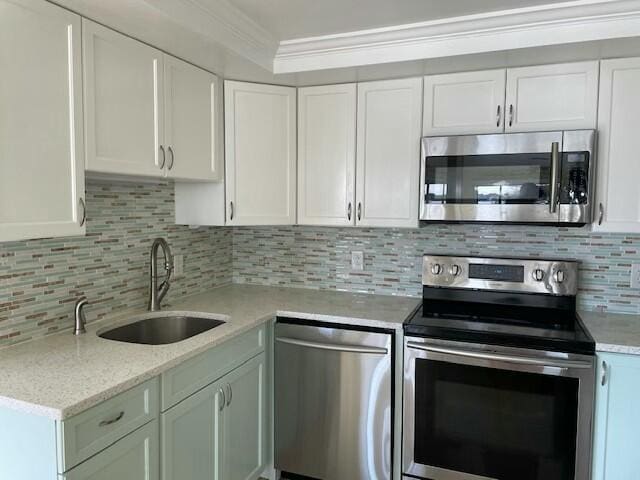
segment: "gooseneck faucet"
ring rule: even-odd
[[[150,258],[150,282],[149,311],[157,311],[161,309],[161,301],[167,293],[170,287],[170,280],[173,268],[173,258],[168,243],[162,238],[156,238],[152,244]],[[157,284],[159,279],[157,262],[158,258],[158,251],[160,247],[163,249],[165,275],[161,283]]]

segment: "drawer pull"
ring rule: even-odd
[[[102,427],[107,426],[113,424],[117,422],[123,418],[125,413],[124,411],[121,411],[117,416],[109,420],[104,420],[99,423],[99,426]]]

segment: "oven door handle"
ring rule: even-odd
[[[587,362],[566,360],[558,360],[542,359],[530,357],[506,355],[500,354],[450,348],[427,345],[417,342],[407,341],[407,347],[409,348],[428,352],[458,356],[475,359],[496,361],[524,365],[530,365],[560,368],[592,368],[591,362]]]
[[[380,347],[370,347],[345,344],[338,344],[322,343],[285,337],[277,337],[276,342],[309,348],[342,352],[365,354],[388,355],[388,349]]]

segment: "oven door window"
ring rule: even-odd
[[[551,156],[549,152],[537,153],[449,156],[441,156],[427,157],[425,164],[425,202],[429,204],[475,204],[479,205],[496,204],[548,204],[550,175]]]
[[[415,424],[414,461],[419,464],[431,466],[503,480],[564,480],[574,478],[579,384],[578,379],[464,365],[416,358],[415,373]]]

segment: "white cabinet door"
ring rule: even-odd
[[[222,181],[222,162],[218,155],[217,134],[220,91],[219,80],[215,75],[166,54],[164,59],[165,127],[165,142],[167,158],[167,173],[169,177],[181,180],[208,181]]]
[[[418,226],[419,194],[419,173],[421,130],[422,78],[408,79],[362,83],[358,85],[357,157],[356,176],[356,224],[362,226],[401,227],[414,227]]]
[[[591,129],[596,128],[598,93],[598,61],[581,62],[507,69],[506,108],[506,131],[535,131],[571,129]]]
[[[336,85],[302,88],[298,90],[298,223],[310,225],[354,225],[354,210],[356,131],[356,84],[351,84]]]
[[[87,170],[104,173],[151,176],[163,176],[166,153],[163,148],[163,56],[161,52],[130,38],[92,22],[83,19],[83,39],[86,154]]]
[[[296,88],[230,81],[225,81],[225,171],[227,202],[227,225],[269,225],[294,224],[296,219]]]
[[[265,467],[266,426],[267,427],[265,388],[265,354],[262,353],[233,371],[221,379],[219,383],[226,383],[226,405],[222,413],[222,477],[218,480],[257,480]]]
[[[599,105],[597,174],[598,182],[598,204],[596,209],[594,229],[602,231],[640,232],[640,190],[638,186],[640,177],[640,137],[638,127],[640,123],[640,57],[634,58],[606,60],[602,61]]]
[[[437,75],[424,76],[424,109],[423,132],[425,136],[495,133],[502,133],[504,126],[505,69]]]
[[[51,3],[34,0],[0,0],[0,241],[84,234],[84,163],[82,123],[80,17]]]

